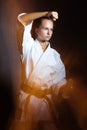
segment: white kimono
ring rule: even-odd
[[[60,54],[55,50],[50,47],[50,43],[46,43],[48,44],[48,46],[44,53],[38,40],[34,40],[31,36],[30,30],[31,32],[32,23],[29,25],[25,26],[23,38],[23,42],[22,47],[23,48],[22,63],[24,64],[25,68],[25,78],[24,83],[28,86],[33,88],[33,85],[35,85],[42,90],[48,89],[51,87],[55,88],[53,87],[60,85],[61,83],[65,83],[65,77],[66,77],[64,64],[62,62],[60,58]],[[50,110],[49,105],[45,98],[39,98],[33,95],[28,94],[30,93],[25,93],[24,91],[20,90],[19,101],[18,110],[19,108],[19,115],[18,120],[22,122],[26,122],[30,121],[31,122],[39,120],[45,121],[52,120],[51,113],[50,115],[49,108]],[[46,95],[50,98],[51,98],[51,94]],[[18,117],[18,112],[17,115]]]
[[[50,43],[46,43],[48,44],[48,46],[45,52],[43,52],[42,48],[39,42],[39,41],[33,39],[31,36],[30,29],[31,31],[32,22],[30,25],[26,26],[25,27],[24,35],[23,40],[23,54],[22,61],[25,65],[26,81],[28,83],[32,81],[36,83],[39,87],[44,89],[44,87],[50,88],[48,87],[53,86],[58,84],[66,77],[65,73],[65,69],[64,65],[61,60],[60,58],[60,54],[55,50],[50,47]]]

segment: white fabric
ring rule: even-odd
[[[36,84],[44,89],[44,87],[48,87],[53,86],[57,84],[59,84],[60,81],[64,79],[66,75],[65,74],[65,69],[64,65],[61,60],[60,58],[60,54],[55,50],[50,47],[50,42],[45,52],[43,52],[43,51],[39,42],[40,41],[35,40],[31,37],[31,33],[30,33],[32,25],[32,22],[30,25],[26,26],[25,27],[23,41],[23,58],[22,60],[25,65],[26,73],[26,80],[27,78],[26,82],[27,84],[32,81],[33,82],[37,83]]]
[[[46,43],[48,44],[48,46],[44,53],[43,51],[39,42],[39,41],[32,39],[30,31],[31,31],[32,23],[29,25],[25,26],[24,31],[22,49],[23,47],[23,52],[22,61],[25,66],[25,70],[26,74],[25,81],[28,86],[30,86],[31,83],[34,83],[34,85],[36,84],[37,86],[43,90],[44,89],[45,89],[56,86],[59,84],[61,84],[65,83],[65,76],[66,76],[65,72],[65,68],[60,58],[60,54],[55,50],[50,47],[50,43]],[[22,90],[20,91],[18,108],[19,115],[19,119],[16,120],[27,122],[28,125],[29,120],[31,122],[34,120],[52,120],[51,114],[50,113],[50,109],[49,105],[47,101],[43,96],[43,98],[39,98],[33,95],[28,94],[22,91]],[[47,94],[48,97],[51,101],[51,94]],[[15,126],[18,126],[16,125],[20,123],[17,121]],[[32,85],[33,88],[33,84]],[[29,97],[30,95],[30,99]],[[20,114],[21,112],[21,116]],[[26,128],[25,130],[27,130]],[[18,116],[18,113],[17,114]]]

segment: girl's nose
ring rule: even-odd
[[[48,34],[51,34],[51,30],[48,30]]]

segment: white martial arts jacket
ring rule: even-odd
[[[55,50],[50,47],[50,43],[46,43],[48,44],[48,46],[44,53],[42,49],[42,48],[38,40],[34,40],[31,36],[30,30],[31,32],[32,23],[24,27],[24,31],[22,47],[23,54],[22,55],[22,63],[24,64],[25,68],[25,77],[26,75],[25,80],[26,84],[28,84],[32,82],[42,89],[49,88],[49,87],[57,85],[61,83],[65,82],[65,76],[66,78],[65,69],[63,62],[61,61],[60,54]]]
[[[60,57],[60,54],[55,50],[51,48],[50,43],[47,42],[48,46],[46,50],[43,52],[42,48],[38,40],[37,39],[35,40],[31,37],[31,33],[32,23],[24,27],[23,39],[22,46],[22,52],[21,59],[24,69],[25,74],[24,81],[24,85],[25,83],[28,87],[32,87],[36,85],[41,90],[46,90],[50,88],[55,88],[55,86],[61,86],[66,83],[66,78],[65,67]],[[49,104],[43,96],[43,98],[39,98],[36,96],[29,93],[23,92],[25,91],[20,90],[19,101],[18,107],[20,111],[21,114],[20,119],[21,121],[32,120],[47,120],[51,119],[49,109]],[[47,95],[48,96],[50,100],[51,98],[51,94]]]

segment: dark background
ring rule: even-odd
[[[14,97],[12,96],[13,90],[17,89],[20,83],[20,65],[19,54],[16,42],[16,29],[17,15],[22,12],[43,11],[58,11],[59,15],[59,19],[55,22],[55,27],[53,36],[51,40],[52,44],[52,47],[56,49],[61,55],[61,57],[64,63],[66,68],[67,78],[73,78],[78,79],[83,83],[82,88],[83,86],[87,87],[87,68],[86,70],[87,64],[87,17],[86,2],[83,0],[84,1],[78,0],[72,0],[74,1],[68,0],[60,0],[56,1],[52,0],[13,0],[5,0],[0,2],[0,85],[2,93],[1,98],[0,96],[1,102],[5,100],[7,104],[2,104],[2,109],[4,108],[5,109],[8,103],[9,104],[8,106],[7,113],[11,112],[11,108],[13,108],[12,100],[14,100]],[[2,113],[1,120],[2,120],[3,115]]]
[[[52,47],[56,49],[61,55],[61,57],[66,67],[67,77],[78,77],[85,81],[86,83],[86,75],[87,71],[86,66],[87,62],[86,60],[87,56],[86,52],[87,44],[87,39],[86,34],[87,36],[86,25],[87,20],[86,9],[86,4],[84,0],[82,1],[78,1],[72,0],[74,1],[68,0],[61,0],[57,1],[49,0],[51,1],[43,0],[37,0],[39,1],[33,0],[29,0],[23,1],[25,0],[13,1],[10,0],[6,1],[7,0],[3,1],[5,2],[1,1],[0,8],[0,55],[2,58],[4,57],[6,64],[4,62],[4,67],[7,68],[10,66],[11,71],[12,75],[13,82],[17,84],[20,76],[19,61],[19,55],[17,46],[16,41],[16,25],[17,15],[22,12],[42,11],[46,11],[46,10],[50,11],[53,10],[58,11],[59,15],[59,19],[56,22],[56,23],[53,36],[51,40],[52,44]],[[6,62],[6,58],[8,61],[7,55],[9,58],[9,64],[8,66],[8,62]],[[10,72],[9,71],[8,68],[6,73],[6,74]]]

